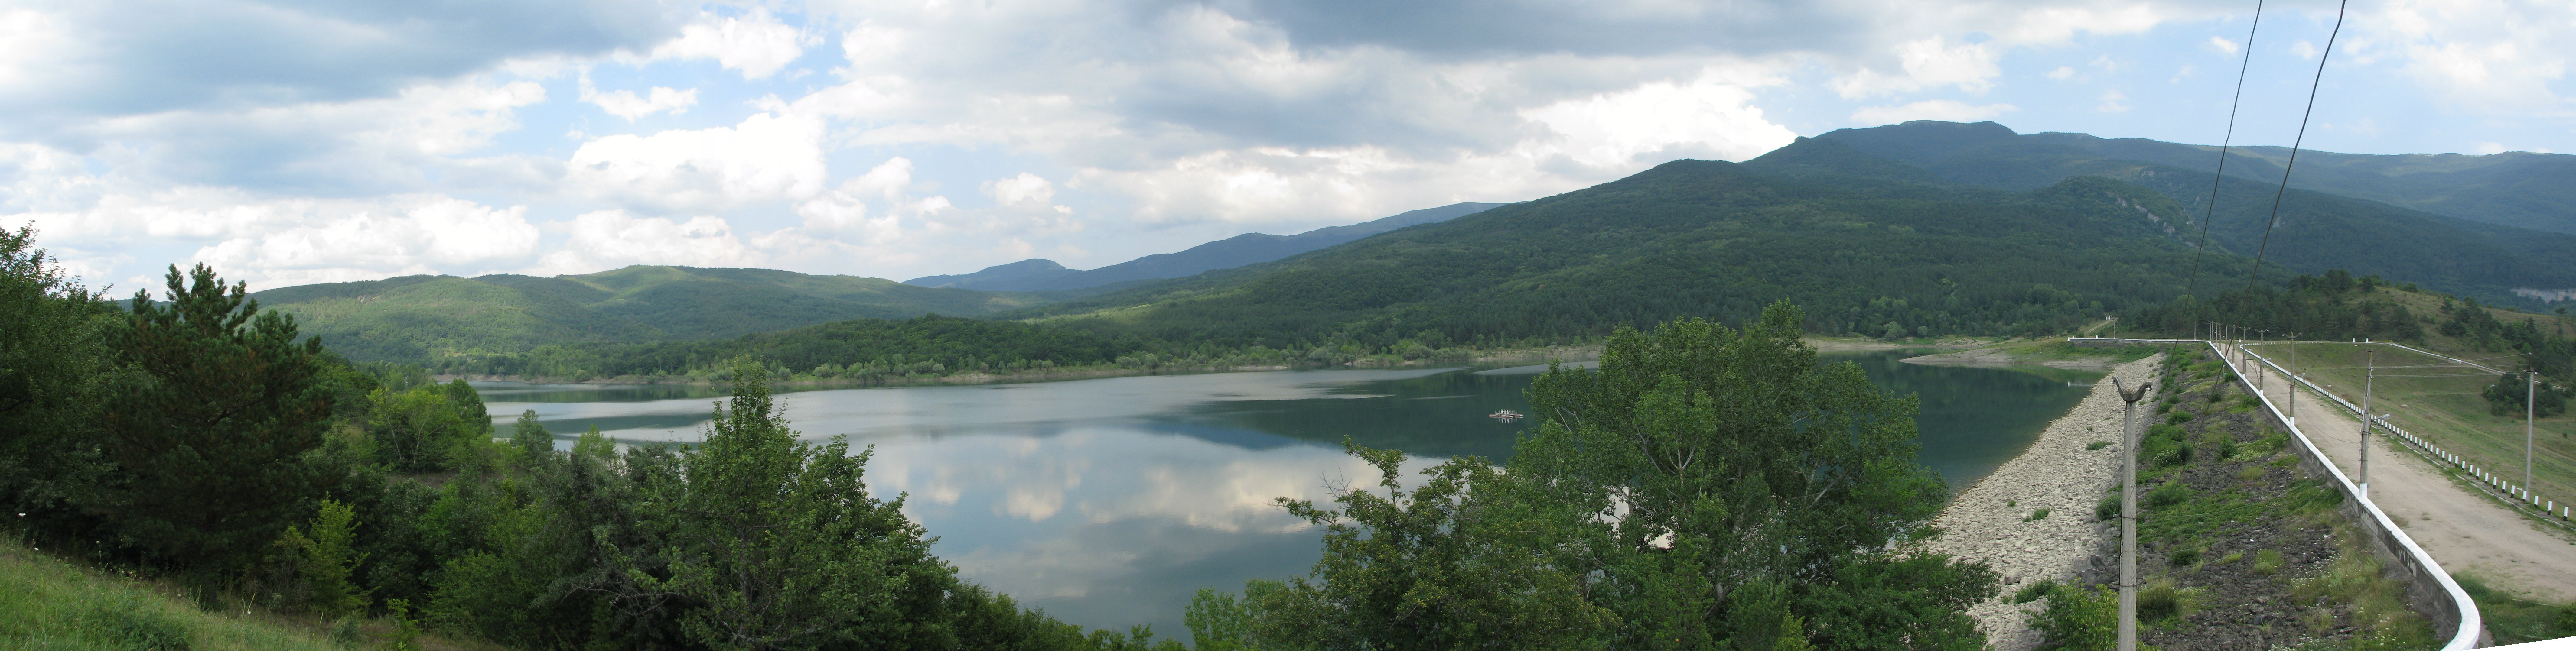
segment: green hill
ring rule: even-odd
[[[2102,318],[2103,312],[2160,303],[2181,294],[2191,255],[2188,245],[2136,207],[2178,213],[2180,205],[2152,190],[2105,178],[2076,178],[2028,193],[1878,179],[1844,173],[1901,169],[1821,142],[1744,163],[1680,160],[1600,186],[1392,233],[1278,261],[1154,284],[1000,315],[1151,337],[1287,347],[1337,341],[1384,347],[1397,341],[1505,343],[1597,337],[1618,325],[1645,325],[1687,315],[1742,321],[1777,299],[1806,305],[1809,331],[1871,335],[2020,334],[2052,332]],[[2214,278],[2244,273],[2240,265],[2218,265]]]
[[[298,286],[256,292],[260,304],[297,315],[303,331],[353,359],[417,362],[460,354],[511,354],[549,345],[727,337],[858,318],[905,318],[930,313],[972,316],[1031,306],[1048,300],[1036,294],[918,287],[875,278],[809,275],[777,270],[636,266],[606,272],[547,278],[502,274],[477,277],[413,276],[373,281]]]
[[[2499,304],[2537,306],[2537,301],[2516,295],[2515,288],[2556,289],[2576,287],[2576,235],[2498,224],[2505,218],[2487,214],[2488,222],[2433,213],[2362,197],[2392,197],[2425,204],[2441,203],[2407,188],[2420,181],[2362,178],[2373,170],[2403,169],[2396,163],[2425,157],[2381,156],[2304,152],[2292,188],[2282,198],[2278,223],[2265,247],[2265,218],[2271,213],[2285,148],[2241,148],[2221,186],[2209,235],[2212,248],[2251,256],[2260,249],[2265,259],[2310,274],[2341,267],[2358,274],[2377,274]],[[1790,148],[1839,142],[1864,155],[1904,164],[1902,169],[1845,164],[1851,172],[1884,178],[1920,180],[1927,174],[1952,182],[2008,190],[2036,189],[2082,175],[2104,176],[2150,188],[2183,204],[2185,210],[2162,216],[2196,234],[2208,205],[2216,150],[2144,140],[2106,140],[2080,134],[2016,135],[2003,125],[1918,121],[1899,125],[1833,131]],[[2375,188],[2367,194],[2337,194],[2300,187]],[[2522,201],[2490,193],[2496,201]],[[2174,164],[2197,161],[2197,168]]]
[[[2291,187],[2377,202],[2476,222],[2576,235],[2576,155],[2514,152],[2487,155],[2437,154],[2371,155],[2302,150]],[[2107,139],[2080,133],[2050,132],[2022,135],[1992,121],[1972,124],[1920,121],[1872,128],[1838,130],[1818,137],[1846,141],[1879,156],[1930,167],[1950,158],[1962,163],[1981,157],[2029,157],[2034,154],[2066,160],[2107,159],[2153,163],[2211,174],[2220,157],[2217,146],[2172,143],[2138,138]],[[2268,184],[2279,183],[2290,149],[2277,146],[2239,146],[2229,150],[2228,175]],[[2044,177],[2015,180],[2027,189],[2056,181]]]

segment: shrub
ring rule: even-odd
[[[2098,502],[2094,511],[2094,516],[2097,521],[2108,521],[2119,515],[2120,499],[2117,495],[2102,497]]]
[[[2165,420],[2167,424],[2178,425],[2193,420],[2196,416],[2190,412],[2184,411],[2176,411],[2168,414]]]
[[[2089,587],[2066,586],[2052,591],[2050,604],[2031,619],[2031,628],[2042,633],[2044,650],[2084,651],[2110,651],[2117,646],[2118,597],[2110,588],[2102,586]]]
[[[2154,508],[2162,507],[2180,503],[2188,499],[2191,495],[2191,490],[2180,482],[2168,482],[2149,491],[2144,496],[2142,501],[2145,507]]]
[[[2049,512],[2048,508],[2043,507],[2036,510],[2029,516],[2024,521],[2035,521],[2044,519],[2048,516]]]
[[[2016,604],[2025,604],[2046,596],[2050,596],[2058,587],[2054,579],[2033,582],[2024,586],[2014,593],[2009,603]]]
[[[2090,443],[2086,446],[2086,450],[2091,451],[2096,450],[2100,450],[2110,445],[2110,442],[2097,440]]]
[[[2188,566],[2198,563],[2202,557],[2199,549],[2184,549],[2175,552],[2169,556],[2169,564],[2176,566]]]
[[[2251,567],[2256,574],[2268,576],[2277,573],[2285,564],[2285,559],[2277,550],[2265,549],[2257,552],[2256,559]]]

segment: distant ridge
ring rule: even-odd
[[[910,285],[995,291],[1038,291],[1080,289],[1131,281],[1185,277],[1208,271],[1272,261],[1349,242],[1404,227],[1444,221],[1509,204],[1493,203],[1461,203],[1417,210],[1358,224],[1320,228],[1291,236],[1251,233],[1199,245],[1176,253],[1156,254],[1092,270],[1070,270],[1051,260],[1031,259],[991,267],[968,274],[929,276],[902,281]]]
[[[857,318],[908,318],[930,313],[970,317],[1039,304],[1047,299],[1032,295],[918,287],[876,278],[813,275],[777,270],[638,265],[599,273],[546,277],[494,274],[471,278],[423,275],[368,281],[291,286],[252,293],[261,306],[295,314],[305,334],[322,337],[328,345],[353,359],[422,362],[446,356],[518,353],[549,345],[729,337]]]

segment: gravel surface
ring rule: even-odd
[[[2091,518],[2095,503],[2118,479],[2118,432],[2124,405],[2107,376],[2066,415],[2050,423],[2031,448],[1957,496],[1934,523],[1946,533],[1926,544],[1927,550],[1987,562],[2003,577],[2002,593],[1970,610],[1988,634],[1990,648],[2006,651],[2034,650],[2041,640],[2036,632],[2028,629],[2024,612],[2044,608],[2046,600],[2021,605],[2006,602],[2025,583],[2046,580],[2071,582],[2095,562],[2114,562],[2096,551],[2115,531]],[[2118,366],[2111,373],[2131,386],[2151,378],[2162,354]],[[2152,415],[2153,393],[2139,403],[2138,428]],[[2041,507],[2051,511],[2044,519],[2028,519]],[[2098,449],[2085,449],[2095,440],[2113,443]]]

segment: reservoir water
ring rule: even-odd
[[[1507,464],[1514,435],[1536,425],[1486,418],[1497,409],[1529,410],[1523,394],[1536,368],[1458,367],[1432,369],[1279,371],[1127,377],[1036,383],[793,391],[780,396],[794,427],[810,440],[846,435],[854,446],[876,446],[867,481],[880,497],[906,494],[906,512],[938,538],[933,551],[957,567],[962,576],[1078,625],[1119,630],[1141,622],[1166,637],[1187,634],[1180,621],[1183,606],[1199,586],[1238,591],[1246,579],[1304,575],[1319,556],[1319,533],[1272,503],[1278,497],[1328,502],[1332,487],[1372,481],[1368,468],[1341,454],[1342,440],[1414,454],[1418,468],[1452,455],[1478,455]],[[1962,489],[2029,445],[2043,424],[2070,408],[2102,373],[2034,367],[1949,367],[1898,363],[1921,350],[1827,355],[1860,364],[1880,388],[1923,398],[1918,420],[1923,462]],[[721,388],[686,386],[536,385],[476,383],[503,429],[523,410],[535,410],[562,447],[591,426],[622,442],[696,441]]]

